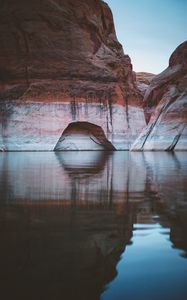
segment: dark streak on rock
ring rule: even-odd
[[[125,98],[126,108],[126,117],[128,126],[128,130],[130,128],[129,121],[129,117],[128,104],[128,96],[127,94]]]
[[[164,151],[174,151],[175,148],[179,140],[186,125],[185,123],[180,133],[174,137],[172,144]]]
[[[113,111],[111,98],[109,96],[108,100],[108,104],[110,119],[110,123],[113,128],[113,122],[112,117],[113,119]]]
[[[71,105],[71,111],[72,119],[75,120],[76,120],[76,108],[75,97],[72,102],[71,100],[70,107]]]
[[[175,136],[173,141],[172,144],[164,151],[173,151],[179,140],[181,136],[181,134],[179,134]]]

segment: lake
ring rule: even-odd
[[[122,152],[86,151],[78,152],[20,152],[0,153],[0,291],[2,299],[25,299],[100,300],[187,300],[187,152],[168,153],[164,152]]]

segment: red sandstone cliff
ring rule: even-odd
[[[132,68],[130,58],[123,53],[122,47],[117,40],[111,11],[105,3],[99,0],[73,0],[49,1],[23,0],[13,1],[10,0],[2,2],[0,15],[1,29],[0,41],[1,41],[0,57],[1,75],[1,99],[9,99],[36,100],[41,99],[45,101],[48,99],[53,100],[64,101],[64,98],[68,97],[85,98],[86,93],[94,92],[95,96],[99,100],[101,92],[108,91],[113,101],[116,85],[120,85],[119,89],[127,98],[130,94],[130,101],[135,101],[139,99],[132,77]],[[124,104],[125,99],[118,98],[114,101]]]
[[[116,37],[112,14],[107,4],[100,0],[31,0],[0,1],[1,8],[0,13],[0,86],[1,112],[4,111],[1,117],[2,129],[2,148],[9,150],[23,149],[50,150],[54,148],[63,131],[72,121],[86,121],[102,127],[108,139],[114,144],[116,148],[127,149],[145,124],[144,116],[141,107],[142,98],[134,83],[131,61],[128,55],[124,55],[122,47]],[[13,127],[17,127],[17,132],[14,131]]]
[[[149,87],[146,92],[144,99],[145,111],[147,115],[147,119],[150,119],[148,125],[136,141],[132,147],[133,150],[187,150],[187,76],[187,40],[174,51],[170,58],[168,68],[160,74],[154,77]]]

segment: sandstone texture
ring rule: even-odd
[[[129,149],[135,139],[140,133],[145,125],[144,113],[142,107],[142,96],[136,86],[130,58],[124,54],[122,47],[116,37],[112,14],[107,4],[100,0],[45,0],[36,1],[22,0],[16,1],[9,0],[0,2],[1,7],[0,14],[0,138],[0,147],[1,151],[18,150],[53,150],[67,126],[73,122],[87,122],[101,127],[108,141],[117,149]],[[74,149],[80,148],[75,145]]]
[[[170,151],[175,150],[187,150],[187,76],[187,40],[174,51],[170,58],[168,68],[160,74],[154,77],[147,90],[144,99],[144,103],[146,120],[149,122],[147,126],[140,135],[133,145],[131,150],[166,150]]]

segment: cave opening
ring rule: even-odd
[[[116,150],[114,146],[112,144],[107,138],[102,127],[99,126],[92,123],[86,122],[81,121],[83,122],[78,121],[80,122],[73,122],[68,125],[63,132],[56,145],[54,151],[80,150],[85,150],[89,151],[94,150],[107,150],[112,151]]]

